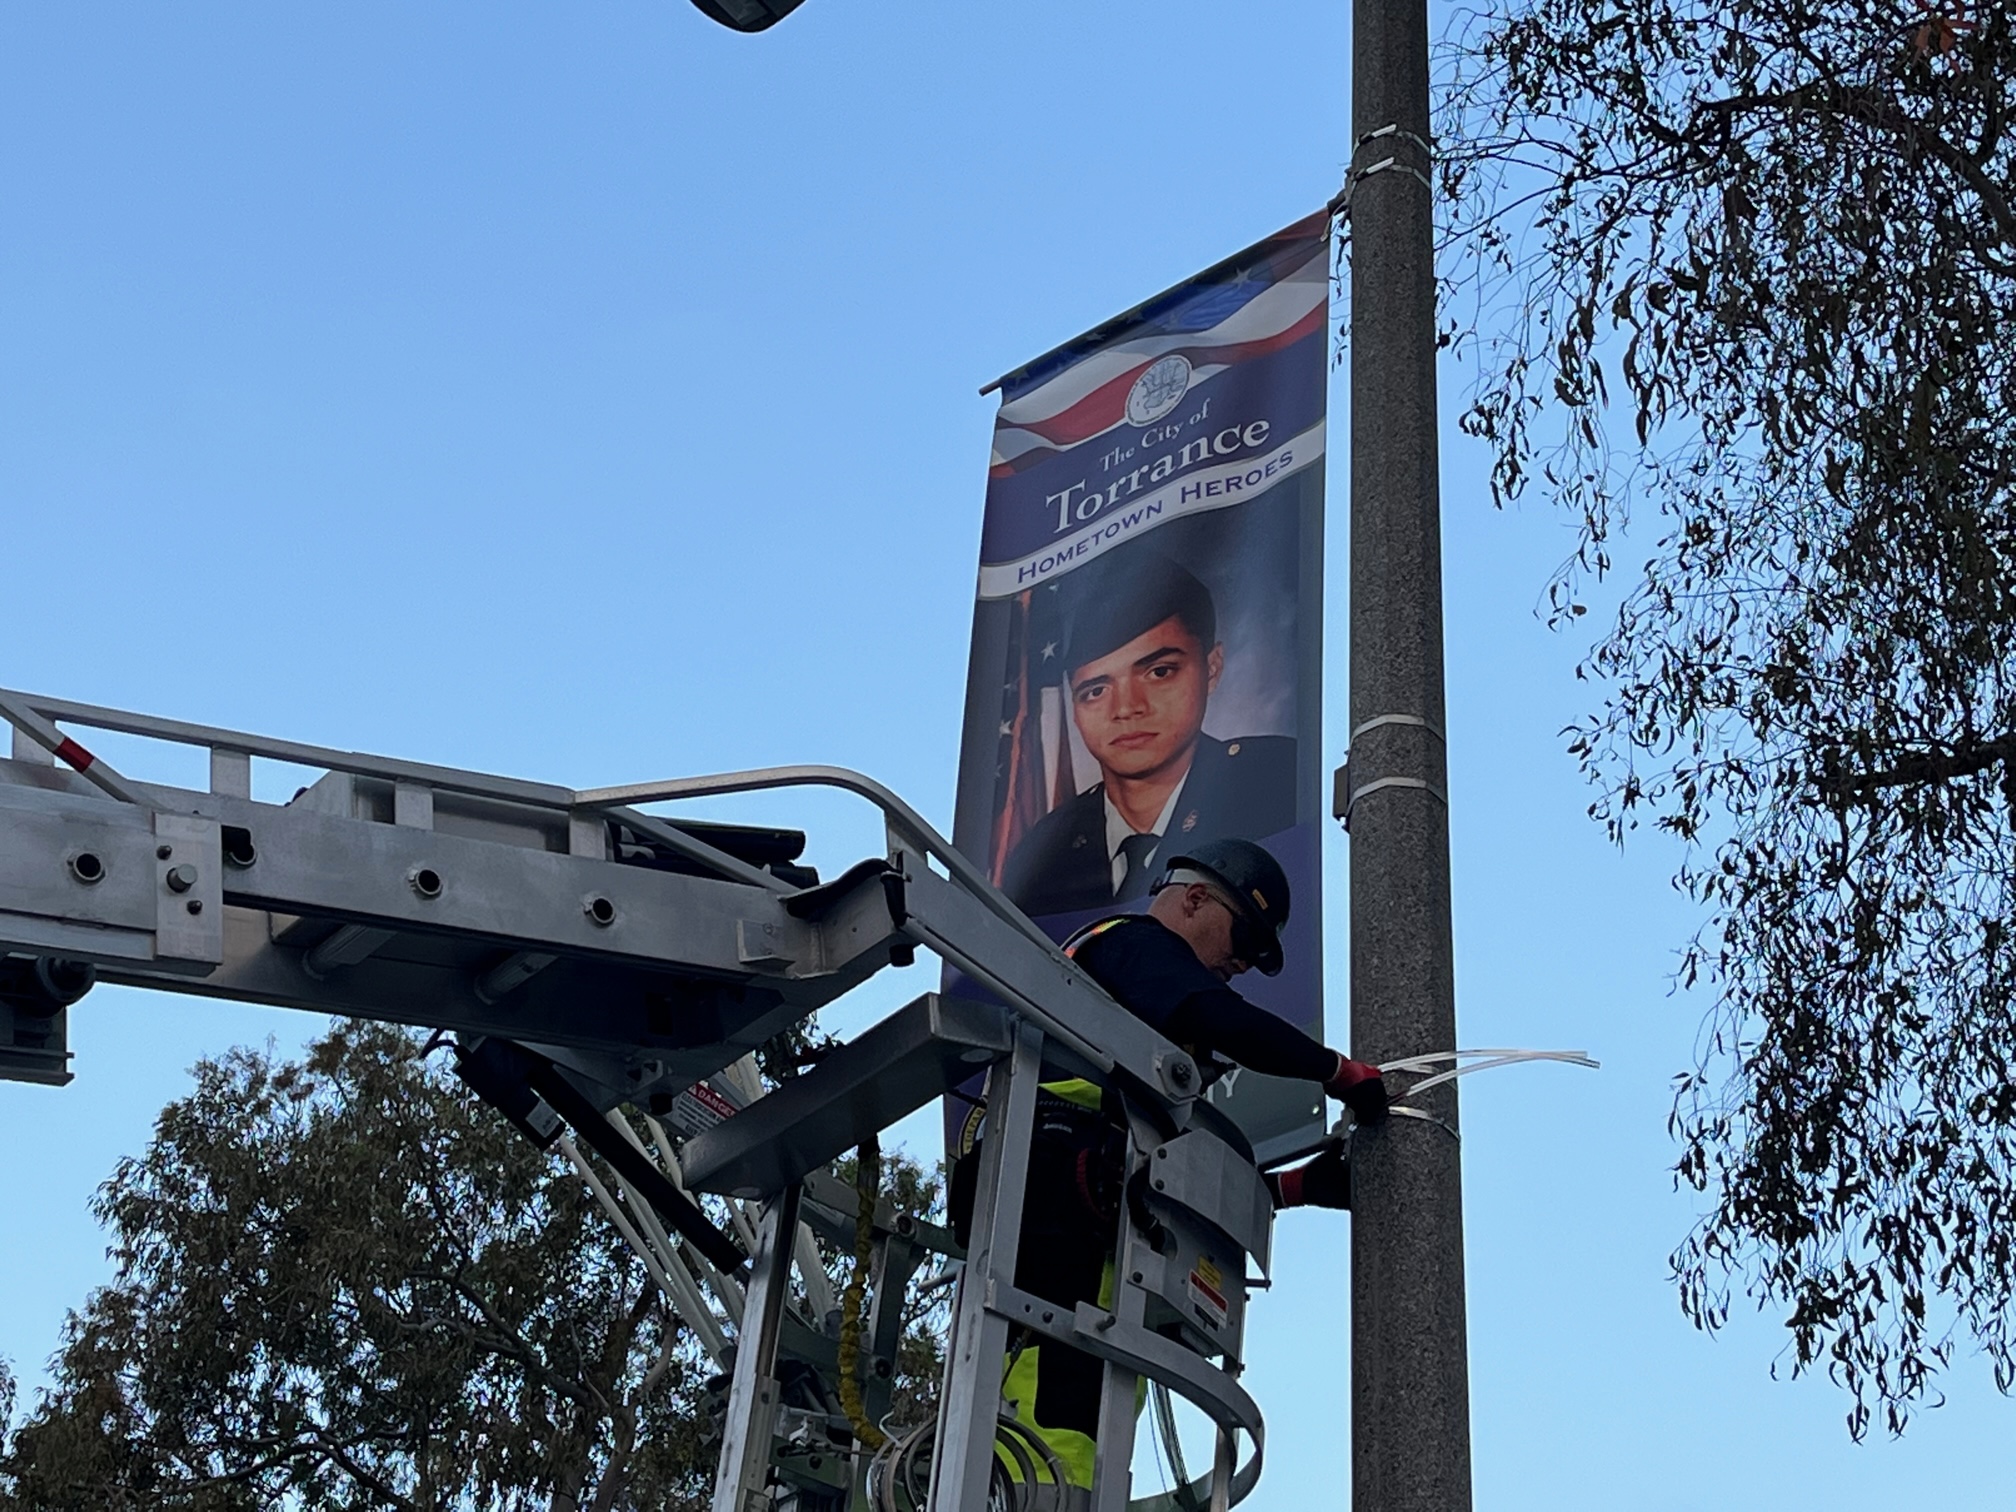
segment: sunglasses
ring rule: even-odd
[[[1208,895],[1226,909],[1232,920],[1231,947],[1236,956],[1250,965],[1257,964],[1263,957],[1266,950],[1266,935],[1253,921],[1249,913],[1219,889],[1207,886]]]

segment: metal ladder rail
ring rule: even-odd
[[[891,827],[892,843],[912,844],[926,852],[1003,919],[1043,945],[1052,944],[963,854],[895,792],[866,774],[838,766],[811,764],[755,769],[585,790],[256,735],[231,729],[0,688],[0,718],[10,703],[48,720],[206,749],[212,754],[212,792],[249,798],[249,760],[254,757],[550,809],[608,811],[655,802],[727,795],[797,786],[826,786],[860,795],[881,810]],[[32,759],[24,746],[31,745],[17,723],[14,753],[18,759]],[[734,859],[713,851],[705,860],[734,867]]]
[[[250,762],[255,757],[383,780],[415,790],[439,790],[538,808],[590,822],[591,815],[620,815],[642,821],[653,835],[720,875],[778,892],[790,891],[787,884],[645,815],[624,813],[640,804],[808,785],[837,788],[868,799],[885,815],[892,849],[915,851],[943,865],[954,885],[1069,977],[1077,974],[1055,945],[930,824],[894,792],[867,775],[838,766],[808,765],[760,769],[608,788],[580,790],[250,734],[245,732],[0,688],[0,717],[14,725],[16,755],[42,754],[43,744],[25,736],[19,711],[54,721],[207,749],[211,757],[211,793],[221,797],[250,799]],[[1052,1031],[1101,1069],[1110,1069],[1110,1056],[1060,1023]],[[954,962],[1001,991],[984,960]],[[179,790],[151,788],[145,796],[154,801]],[[957,941],[940,936],[956,953]]]
[[[8,703],[53,722],[207,749],[213,756],[211,792],[249,798],[249,787],[239,788],[245,769],[237,758],[260,757],[325,771],[336,771],[514,803],[565,810],[573,805],[573,791],[559,786],[255,735],[245,732],[0,688],[0,714],[18,731],[22,729],[5,708]],[[14,754],[24,760],[21,736],[17,733]]]
[[[1247,1259],[1266,1269],[1272,1206],[1246,1151],[1214,1133],[1208,1117],[1172,1134],[1174,1100],[1154,1100],[1130,1121],[1132,1169],[1141,1172],[1144,1216],[1162,1231],[1164,1254],[1131,1218],[1118,1240],[1118,1292],[1113,1310],[1059,1308],[1013,1286],[1036,1082],[1060,1072],[1038,1021],[1000,1007],[928,994],[870,1028],[815,1069],[691,1141],[684,1156],[696,1190],[751,1197],[788,1189],[877,1128],[909,1114],[957,1084],[979,1059],[995,1066],[974,1231],[955,1311],[939,1430],[937,1507],[965,1509],[991,1479],[1001,1368],[1010,1329],[1021,1328],[1101,1357],[1106,1364],[1106,1419],[1099,1433],[1108,1473],[1100,1488],[1103,1508],[1130,1506],[1127,1473],[1136,1377],[1159,1381],[1198,1403],[1215,1422],[1253,1437],[1255,1455],[1233,1475],[1228,1437],[1218,1472],[1195,1487],[1201,1498],[1222,1485],[1228,1506],[1258,1479],[1262,1427],[1257,1410],[1236,1383],[1236,1367],[1213,1368],[1198,1350],[1238,1358],[1242,1349]],[[1182,1319],[1185,1274],[1203,1233],[1218,1267],[1209,1278],[1227,1292],[1213,1338],[1186,1324],[1193,1342],[1181,1345],[1150,1331]],[[715,1508],[746,1508],[756,1487],[738,1478],[753,1461],[730,1458],[722,1467]],[[759,1403],[776,1362],[738,1355],[737,1365],[751,1374],[740,1399]],[[975,1486],[954,1487],[952,1464],[977,1446]]]
[[[360,775],[391,788],[396,822],[376,835],[373,844],[391,844],[389,831],[435,830],[436,794],[476,795],[479,803],[507,805],[510,812],[522,812],[559,839],[568,854],[600,863],[609,859],[604,817],[574,807],[570,790],[279,741],[233,731],[46,698],[0,693],[0,711],[14,727],[17,756],[47,768],[54,761],[44,748],[69,741],[60,731],[26,732],[23,725],[59,717],[90,728],[114,729],[208,749],[213,777],[208,791],[116,781],[125,796],[114,806],[83,801],[83,785],[91,773],[63,780],[81,790],[77,798],[65,799],[63,785],[34,780],[10,781],[5,788],[16,800],[10,819],[24,846],[40,842],[23,827],[39,822],[22,807],[41,806],[44,830],[56,824],[49,814],[62,809],[86,824],[142,829],[150,820],[158,831],[178,825],[192,830],[188,838],[213,864],[199,868],[199,884],[188,900],[191,923],[165,909],[140,932],[138,919],[127,920],[129,937],[173,923],[170,933],[202,937],[165,950],[136,939],[110,963],[142,983],[204,992],[203,985],[151,978],[149,968],[211,978],[221,959],[215,935],[219,902],[209,889],[233,860],[242,870],[230,875],[241,891],[257,891],[256,882],[271,866],[246,874],[254,855],[211,857],[217,842],[206,833],[218,826],[279,824],[292,832],[312,829],[311,813],[318,805],[259,805],[248,797],[253,756],[326,763],[326,769],[352,779]],[[769,902],[752,911],[758,919],[773,915],[775,923],[760,926],[765,933],[799,937],[799,962],[781,958],[738,959],[732,950],[725,961],[708,963],[732,978],[743,974],[770,986],[820,974],[806,963],[811,957],[832,954],[809,935],[807,926],[776,912],[775,900],[794,891],[787,883],[674,829],[667,843],[694,863],[697,870],[761,888]],[[346,901],[368,913],[385,914],[384,925],[350,925],[317,947],[310,939],[309,974],[320,982],[338,968],[354,968],[406,922],[423,929],[438,928],[453,910],[452,899],[441,903],[427,920],[400,918],[400,908],[384,906],[399,899],[413,903],[402,886],[384,904],[346,895]],[[457,1026],[484,1032],[510,1032],[511,1014],[489,1009],[512,994],[542,966],[557,958],[549,945],[544,953],[528,941],[528,947],[474,985],[477,1001],[468,1004]],[[559,936],[579,936],[570,943],[592,954],[609,951],[626,934],[624,928],[587,930],[577,918],[572,929],[561,928]],[[605,875],[615,886],[641,889],[648,897],[668,889],[649,868],[618,867],[612,862]],[[79,953],[103,955],[114,938],[102,928],[79,937]],[[288,1001],[266,995],[276,983],[264,980],[221,995],[250,996],[253,1000]],[[552,856],[504,858],[509,866],[552,872]],[[363,1005],[336,1001],[299,1001],[293,1004],[342,1011],[363,1011]],[[129,877],[92,893],[74,892],[101,903],[133,879]],[[450,834],[439,844],[472,854],[469,841]],[[648,946],[641,955],[631,949],[630,958],[655,967],[662,963]],[[78,746],[83,762],[104,778],[106,768]],[[614,921],[607,903],[591,922],[604,926]],[[32,891],[49,887],[37,877],[18,880]],[[483,855],[495,859],[501,847],[485,847]],[[76,917],[89,922],[97,915],[88,908]],[[551,851],[552,841],[528,848]],[[311,835],[303,844],[321,844],[323,839]],[[137,912],[137,900],[128,899],[128,912]],[[60,901],[51,917],[61,916],[64,905]],[[136,837],[128,836],[124,844],[133,850]],[[139,867],[137,852],[127,870]]]
[[[583,804],[575,790],[555,785],[250,734],[245,732],[0,688],[0,717],[13,727],[13,757],[50,764],[58,751],[33,726],[60,721],[76,726],[205,749],[210,757],[210,793],[225,797],[251,798],[251,760],[261,758],[319,770],[380,779],[412,792],[445,792],[549,811],[572,818],[580,809],[612,806]],[[722,876],[775,890],[788,890],[777,878],[675,830],[667,834],[654,825],[653,836]],[[105,784],[104,763],[92,759],[81,769],[88,780]],[[114,776],[110,792],[133,802],[130,786]]]
[[[993,1471],[994,1420],[1000,1406],[1000,1372],[1012,1326],[1097,1356],[1104,1364],[1094,1483],[1087,1504],[1091,1512],[1141,1512],[1161,1499],[1132,1500],[1130,1485],[1137,1385],[1142,1378],[1168,1386],[1202,1410],[1218,1430],[1213,1472],[1189,1488],[1216,1512],[1239,1502],[1258,1482],[1264,1450],[1264,1423],[1258,1408],[1230,1371],[1217,1369],[1181,1345],[1146,1330],[1148,1290],[1139,1282],[1163,1262],[1130,1215],[1123,1212],[1115,1261],[1115,1296],[1111,1310],[1083,1302],[1070,1312],[1014,1287],[1014,1275],[1043,1053],[1040,1032],[1024,1024],[1012,1053],[997,1065],[968,1262],[960,1283],[932,1472],[931,1512],[984,1512]],[[1130,1132],[1130,1167],[1153,1160],[1139,1127]],[[1237,1432],[1252,1439],[1252,1456],[1234,1470]],[[1234,1362],[1243,1344],[1243,1309],[1240,1331],[1229,1341]]]

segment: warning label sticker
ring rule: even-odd
[[[1194,1308],[1202,1320],[1214,1328],[1224,1329],[1229,1319],[1229,1304],[1225,1295],[1222,1269],[1208,1257],[1201,1257],[1187,1279],[1187,1289]]]
[[[691,1136],[713,1127],[737,1112],[736,1105],[711,1085],[701,1082],[681,1093],[675,1101],[666,1119],[680,1134]]]

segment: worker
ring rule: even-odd
[[[1257,1072],[1319,1083],[1365,1125],[1385,1118],[1388,1099],[1379,1070],[1331,1049],[1238,994],[1228,983],[1250,968],[1276,975],[1283,965],[1279,934],[1290,913],[1288,881],[1275,859],[1254,842],[1219,838],[1173,857],[1157,881],[1146,914],[1119,914],[1085,926],[1065,942],[1064,952],[1120,1004],[1193,1054],[1208,1077],[1227,1060]],[[1045,1083],[1039,1092],[1015,1274],[1017,1287],[1069,1308],[1081,1301],[1107,1303],[1123,1202],[1125,1129],[1107,1108],[1101,1089],[1083,1080]],[[1074,1485],[1091,1485],[1102,1370],[1098,1359],[1060,1344],[1030,1339],[1012,1352],[1003,1380],[1008,1409],[1052,1447]],[[1350,1171],[1342,1149],[1331,1149],[1301,1167],[1265,1177],[1277,1206],[1350,1207]],[[970,1224],[971,1161],[964,1181],[955,1167],[952,1200],[956,1227]]]

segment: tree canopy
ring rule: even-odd
[[[167,1508],[238,1512],[282,1506],[318,1512],[456,1512],[460,1509],[675,1509],[704,1507],[715,1469],[701,1386],[713,1368],[568,1163],[530,1144],[468,1093],[404,1030],[345,1022],[294,1062],[245,1048],[197,1066],[195,1090],[163,1111],[148,1149],[122,1162],[93,1205],[111,1235],[117,1276],[71,1318],[50,1389],[0,1452],[0,1509],[95,1512]],[[897,1163],[896,1197],[928,1204],[935,1189],[913,1166]],[[900,1365],[928,1372],[933,1352],[914,1337]]]
[[[1580,541],[1550,588],[1552,617],[1572,624],[1602,593],[1611,604],[1583,668],[1601,703],[1569,736],[1599,795],[1591,810],[1617,838],[1646,822],[1686,842],[1678,878],[1707,911],[1680,973],[1716,994],[1700,1063],[1681,1077],[1674,1113],[1681,1178],[1708,1195],[1706,1216],[1673,1257],[1686,1311],[1717,1327],[1738,1291],[1787,1310],[1795,1369],[1823,1367],[1851,1394],[1850,1428],[1859,1436],[1879,1410],[1900,1431],[1962,1339],[1984,1350],[2005,1390],[2012,1384],[2016,1019],[2016,322],[2016,43],[2007,9],[1852,0],[1506,0],[1458,19],[1438,65],[1447,338],[1477,373],[1464,427],[1490,447],[1498,500],[1536,493],[1569,513]]]

